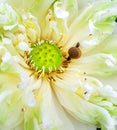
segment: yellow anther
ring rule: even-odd
[[[39,96],[39,91],[40,90],[37,89],[33,90],[33,92],[36,100],[37,99],[42,100],[42,96],[40,94]]]
[[[84,75],[82,73],[78,72],[78,78],[82,78]]]
[[[32,20],[29,20],[25,25],[25,26],[27,29],[30,28],[34,29],[34,24]]]
[[[74,92],[77,96],[78,95],[82,97],[83,97],[83,93],[85,92],[83,88],[81,87],[80,87]]]
[[[20,41],[19,38],[16,38],[14,44],[17,45],[21,42]]]
[[[42,96],[36,95],[35,94],[35,98],[41,100],[42,100]]]
[[[67,35],[66,37],[66,34],[63,34],[63,39],[66,39]]]

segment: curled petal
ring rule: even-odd
[[[62,130],[67,129],[69,130],[74,129],[74,128],[71,123],[69,119],[68,119],[66,114],[65,114],[63,109],[62,109],[58,103],[59,102],[55,99],[55,95],[53,94],[49,84],[47,81],[43,81],[42,85],[36,97],[37,103],[36,107],[35,107],[31,110],[28,109],[25,113],[25,130],[29,130],[46,129],[52,130],[50,129],[60,129]]]
[[[77,95],[67,87],[65,87],[67,88],[63,87],[68,85],[66,82],[66,84],[59,81],[54,84],[55,85],[54,89],[59,100],[59,101],[64,108],[73,116],[77,119],[83,121],[87,122],[88,123],[94,124],[98,126],[98,125],[102,125],[100,126],[105,130],[111,130],[109,129],[114,130],[115,128],[115,124],[114,119],[107,110],[102,107],[99,106],[94,103],[89,102],[80,97],[79,93],[78,95]]]

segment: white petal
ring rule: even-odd
[[[36,100],[33,93],[29,93],[28,104],[29,107],[34,107],[36,104]]]
[[[2,58],[3,63],[4,62],[8,62],[11,58],[11,56],[9,52],[6,52],[4,56]]]
[[[20,42],[18,45],[19,49],[23,50],[24,51],[30,51],[32,49],[27,45],[28,44],[24,42]]]
[[[98,39],[94,38],[96,39],[87,40],[83,41],[81,45],[81,47],[86,48],[91,48],[99,44],[99,43]]]
[[[0,94],[0,102],[2,102],[5,98],[13,93],[13,91],[12,91],[8,90],[10,91],[5,91],[1,93]]]
[[[110,75],[115,72],[117,71],[117,66],[116,68],[117,61],[113,55],[109,54],[99,53],[100,54],[90,55],[92,56],[81,57],[80,59],[73,61],[74,62],[70,65],[69,69],[72,69],[73,67],[73,71],[78,71],[80,70],[81,72],[85,72],[89,74],[98,75],[105,76],[110,74]]]
[[[62,3],[60,2],[56,2],[54,5],[54,11],[57,18],[61,18],[64,19],[68,17],[69,15],[70,14],[61,7],[62,5]]]
[[[57,128],[61,130],[65,130],[66,129],[70,130],[74,130],[74,128],[71,123],[63,109],[62,109],[58,103],[54,94],[52,91],[52,89],[50,87],[49,83],[47,81],[43,81],[43,83],[39,93],[40,96],[42,96],[42,101],[40,105],[41,113],[42,124],[42,128],[47,128],[45,129],[51,130],[53,128]]]
[[[2,39],[4,44],[12,44],[12,41],[8,38],[4,38]]]
[[[110,115],[106,109],[104,109],[96,105],[86,101],[87,100],[84,100],[77,95],[77,97],[71,90],[70,92],[69,87],[64,88],[66,87],[63,86],[67,86],[69,83],[64,84],[61,79],[61,83],[60,81],[56,81],[54,84],[54,89],[59,100],[62,106],[74,117],[79,120],[81,120],[85,122],[90,123],[95,125],[100,122],[101,125],[105,127],[104,128],[108,130],[112,129],[114,130],[115,126],[113,119]]]

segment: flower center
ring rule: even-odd
[[[60,65],[62,61],[62,54],[58,47],[55,44],[51,43],[50,43],[47,41],[42,42],[44,43],[38,44],[32,47],[32,51],[29,54],[29,58],[31,63],[36,71],[40,71],[38,70],[42,71],[47,72],[55,71]]]

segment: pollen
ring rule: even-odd
[[[81,96],[82,98],[84,91],[85,90],[81,87],[79,87],[75,92],[75,94]]]
[[[62,54],[58,47],[53,43],[49,43],[49,41],[44,41],[43,43],[35,45],[34,47],[33,45],[31,52],[29,54],[30,63],[31,63],[36,71],[43,71],[44,73],[46,72],[50,72],[54,71],[58,68],[59,68],[60,65],[62,61]]]

